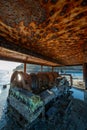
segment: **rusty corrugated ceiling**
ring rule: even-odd
[[[87,61],[87,57],[86,59],[87,53],[87,0],[14,0],[0,0],[0,46],[11,50],[20,52],[21,48],[25,50],[25,51],[22,52],[26,54],[26,50],[30,52],[31,52],[31,55],[35,54],[35,55],[52,62],[55,62],[55,65],[58,65],[58,63],[64,65],[73,65],[82,64]],[[16,47],[13,45],[15,45],[19,48],[14,48]],[[38,59],[37,62],[41,62]],[[0,54],[2,57],[4,56]]]

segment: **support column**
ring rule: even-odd
[[[85,84],[85,89],[87,89],[87,63],[84,63],[83,66],[83,77]]]
[[[41,64],[41,72],[43,72],[43,66]]]
[[[52,65],[52,72],[54,72],[54,67]]]
[[[24,63],[24,72],[26,75],[26,63]]]

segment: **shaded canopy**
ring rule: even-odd
[[[6,59],[24,62],[41,64],[54,66],[65,65],[77,65],[82,64],[87,61],[87,56],[86,58],[87,50],[87,0],[14,0],[6,0],[0,0],[0,53],[0,59]],[[39,58],[34,58],[37,57]]]

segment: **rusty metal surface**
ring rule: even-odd
[[[27,54],[23,54],[15,51],[13,51],[0,47],[0,59],[3,60],[13,61],[20,62],[24,62],[22,63],[26,62],[25,63],[27,62],[28,63],[42,65],[51,66],[49,65],[54,66],[58,66],[58,64],[45,60],[32,56]]]
[[[33,73],[28,74],[21,71],[15,71],[14,73],[13,71],[13,75],[12,73],[10,84],[11,82],[11,87],[17,87],[25,89],[29,91],[31,91],[35,93],[39,93],[49,88],[52,88],[54,86],[56,78],[59,76],[57,73],[58,72],[51,72],[53,73],[49,72],[48,73],[46,72],[38,72],[37,74]],[[54,80],[53,74],[56,74],[55,77],[55,78]]]
[[[6,0],[1,0],[0,3],[0,36],[4,38],[10,42],[12,42],[12,45],[15,44],[19,45],[26,49],[27,48],[30,52],[31,50],[34,52],[50,58],[51,59],[63,62],[66,65],[71,65],[82,64],[87,61],[86,55],[87,51],[87,45],[86,47],[87,41],[87,1],[85,0],[77,0],[79,1],[73,0],[69,0],[71,1],[65,0],[16,0],[15,2],[12,0],[4,1]],[[7,43],[3,43],[1,44],[5,44]]]

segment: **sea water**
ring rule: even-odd
[[[81,72],[70,72],[68,71],[64,74],[71,74],[74,80],[75,79],[83,79],[83,73]]]
[[[7,98],[9,90],[9,88],[10,86],[6,84],[9,84],[11,75],[12,73],[13,72],[9,71],[4,70],[6,71],[2,70],[0,72],[0,130],[1,130],[2,127],[4,127],[7,121],[6,122],[5,114],[7,106]],[[7,88],[3,88],[3,85],[7,85]]]

